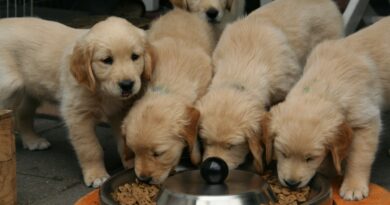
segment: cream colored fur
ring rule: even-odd
[[[379,135],[381,128],[380,110],[390,107],[390,16],[375,24],[344,39],[325,42],[315,48],[309,58],[302,79],[298,82],[287,96],[286,101],[272,108],[271,113],[271,135],[274,139],[275,152],[278,162],[278,176],[282,184],[289,180],[299,182],[299,187],[306,185],[313,176],[328,153],[333,157],[333,162],[337,171],[342,172],[340,164],[345,157],[346,164],[343,182],[339,193],[345,200],[360,200],[368,196],[369,188],[370,170],[377,150]]]
[[[315,45],[324,40],[342,37],[342,20],[337,8],[330,0],[298,0],[294,1],[288,0],[277,0],[255,11],[245,18],[237,21],[227,27],[221,36],[213,55],[213,63],[215,67],[215,74],[208,92],[199,102],[197,106],[201,112],[200,127],[200,135],[204,142],[205,150],[203,159],[213,156],[221,157],[226,161],[230,169],[235,168],[244,162],[245,156],[251,151],[255,159],[255,168],[261,172],[263,168],[262,164],[262,148],[260,135],[266,131],[261,128],[267,121],[265,116],[266,108],[284,99],[290,89],[301,75],[306,57],[310,51]]]
[[[212,72],[211,61],[211,46],[214,44],[210,35],[211,27],[198,16],[176,8],[153,23],[148,34],[154,55],[155,68],[152,79],[143,98],[138,101],[130,111],[124,121],[122,129],[125,136],[127,145],[135,152],[135,173],[141,181],[157,184],[162,183],[179,162],[183,149],[188,145],[190,152],[191,159],[194,164],[199,163],[201,159],[196,138],[199,113],[193,106],[196,100],[205,93],[211,79]]]
[[[201,18],[208,22],[212,25],[216,38],[218,39],[226,25],[236,20],[240,17],[244,16],[245,10],[245,0],[170,0],[174,6],[184,9],[188,10],[189,12],[198,14]],[[207,13],[210,9],[214,9],[219,12],[215,19],[210,19],[207,15]]]
[[[47,140],[38,136],[33,129],[33,117],[36,109],[42,101],[46,101],[60,104],[62,115],[69,129],[70,138],[82,168],[85,185],[97,187],[109,176],[106,171],[103,160],[103,152],[95,133],[94,125],[103,118],[108,118],[116,134],[120,134],[120,123],[123,113],[127,108],[131,97],[139,92],[141,88],[141,75],[144,71],[145,63],[144,58],[146,34],[123,19],[112,17],[95,25],[90,30],[74,29],[58,23],[34,18],[14,18],[0,20],[0,107],[15,109],[16,120],[22,139],[24,147],[30,150],[37,150],[49,148],[50,144]],[[118,83],[123,80],[131,80],[135,82],[131,93],[127,93],[124,97]],[[114,60],[112,65],[105,64],[103,60],[110,57]],[[118,144],[122,156],[122,149],[123,143],[119,139]],[[132,61],[131,56],[136,53],[140,58]]]

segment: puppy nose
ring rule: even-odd
[[[219,13],[218,10],[215,9],[215,8],[211,8],[207,10],[206,13],[206,14],[208,18],[213,20],[214,19],[218,16]]]
[[[152,177],[143,175],[139,175],[141,176],[137,176],[138,180],[144,183],[150,183],[152,181]]]
[[[301,181],[289,180],[284,180],[285,183],[288,187],[293,189],[298,187],[301,183]]]
[[[124,91],[127,91],[128,92],[132,90],[134,83],[134,81],[130,80],[124,80],[122,81],[121,81],[118,83],[120,88]]]

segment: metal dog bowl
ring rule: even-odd
[[[268,204],[276,201],[272,191],[266,182],[258,175],[251,172],[239,170],[229,170],[226,164],[222,159],[213,157],[208,159],[202,163],[200,171],[198,170],[187,171],[179,173],[167,179],[163,186],[162,192],[158,198],[157,203],[159,205],[170,205],[174,204],[183,205],[205,205],[209,204],[218,205],[224,205],[228,204],[233,205],[249,205]]]
[[[259,175],[248,171],[238,170],[230,170],[228,176],[223,173],[225,169],[222,167],[222,172],[218,170],[220,165],[211,162],[206,168],[202,165],[202,173],[198,170],[192,170],[180,171],[169,177],[163,184],[157,200],[157,205],[204,205],[208,204],[217,205],[221,204],[238,205],[251,205],[268,204],[275,201],[274,195],[269,186]],[[302,204],[309,205],[332,205],[330,182],[321,175],[317,175],[312,180],[310,184],[311,190],[309,200]],[[101,205],[120,205],[112,199],[111,193],[115,191],[117,187],[127,183],[135,181],[135,175],[134,170],[129,170],[117,174],[106,181],[102,186],[100,190]]]

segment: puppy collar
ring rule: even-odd
[[[229,87],[230,87],[237,90],[242,91],[243,91],[245,90],[245,86],[241,85],[243,84],[236,83],[232,83],[234,84],[230,84]]]
[[[243,84],[237,83],[228,83],[230,84],[221,85],[216,88],[223,89],[232,89],[240,91],[244,91],[246,90],[245,86],[241,85]]]
[[[150,90],[153,92],[155,92],[165,94],[169,93],[169,91],[165,86],[161,85],[155,85],[157,86],[152,86]]]

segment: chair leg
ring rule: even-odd
[[[356,0],[352,1],[349,1],[349,2],[345,11],[344,12],[343,17],[345,28],[346,35],[353,33],[356,29],[359,23],[362,19],[368,6],[369,0]]]
[[[151,11],[158,10],[159,6],[159,0],[142,0],[145,6],[146,10],[147,11]]]
[[[273,0],[260,0],[260,4],[261,6],[271,2]]]

